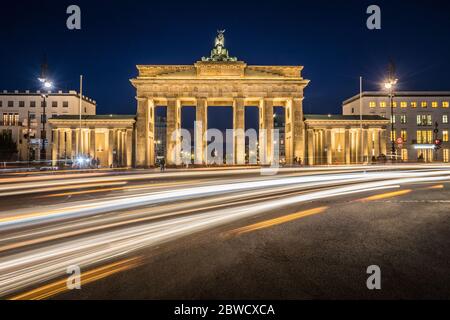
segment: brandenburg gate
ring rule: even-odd
[[[155,165],[155,107],[166,107],[167,129],[166,164],[171,165],[176,164],[174,148],[180,143],[181,117],[181,109],[185,106],[196,106],[195,145],[195,164],[200,165],[207,164],[207,108],[217,106],[233,106],[233,128],[235,132],[233,142],[233,164],[241,165],[245,163],[245,135],[241,133],[245,130],[245,107],[256,106],[259,110],[259,156],[261,164],[270,164],[275,161],[274,156],[273,121],[274,107],[285,107],[285,142],[286,164],[292,164],[295,158],[304,159],[305,142],[304,119],[302,103],[304,89],[310,82],[301,77],[302,66],[252,66],[229,55],[228,51],[225,47],[224,31],[219,31],[215,41],[215,45],[209,57],[204,57],[193,65],[137,65],[138,76],[130,80],[137,92],[136,141],[136,167],[149,167]]]

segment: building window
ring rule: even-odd
[[[402,149],[401,152],[401,160],[404,161],[408,161],[408,150],[406,149]]]
[[[400,116],[400,123],[402,124],[406,124],[407,122],[407,115],[404,114]]]
[[[3,115],[2,119],[3,125],[7,126],[8,120],[8,115],[7,113],[3,113]]]
[[[14,107],[14,102],[12,101],[8,101],[8,107]]]
[[[395,115],[391,115],[390,119],[392,124],[393,122],[395,125],[396,121],[396,116]]]
[[[433,103],[432,101],[432,108],[437,108],[438,106],[438,102],[434,101]]]
[[[29,120],[35,120],[36,118],[36,114],[34,113],[29,113]]]
[[[30,101],[30,106],[31,108],[35,108],[36,106],[36,101]]]
[[[351,111],[352,114],[354,114],[354,108],[352,108]],[[288,108],[287,110],[289,110]],[[288,118],[289,118],[289,117],[288,116]]]
[[[427,143],[433,143],[434,139],[433,141],[433,132],[432,130],[428,130],[427,133]]]
[[[407,108],[407,102],[401,102],[400,106],[402,107],[400,108]]]
[[[58,102],[57,101],[53,101],[52,103],[52,107],[55,108],[59,107],[58,106]]]
[[[397,137],[396,136],[396,132],[395,131],[391,131],[390,135],[390,139],[391,141],[395,141]]]
[[[0,107],[3,107],[3,101],[0,101]]]
[[[432,116],[430,115],[417,115],[417,125],[420,126],[431,126],[432,124]]]
[[[397,103],[395,100],[392,105],[393,105],[394,109],[395,108],[397,107]]]
[[[370,102],[369,103],[369,107],[371,108],[375,108],[376,107],[376,103],[372,101]]]
[[[19,125],[19,115],[20,114],[16,113],[14,115],[14,125],[17,126]]]
[[[449,161],[449,149],[444,149],[443,152],[443,162],[448,163]]]
[[[387,105],[386,102],[382,101],[384,102],[380,102],[380,107],[382,108],[386,108]]]
[[[433,141],[433,131],[431,130],[418,130],[416,134],[417,143],[420,144],[432,143]]]
[[[417,102],[411,102],[411,108],[417,108]]]
[[[428,104],[427,102],[421,102],[421,107],[423,108],[427,108]]]
[[[442,118],[442,123],[444,124],[448,124],[448,115],[443,115]]]
[[[407,130],[401,130],[401,137],[404,142],[408,141],[407,140]]]
[[[444,101],[443,103],[442,101],[442,107],[445,108],[449,108],[449,102],[448,101]]]
[[[444,130],[442,134],[443,136],[443,140],[444,142],[448,142],[449,140],[448,130]]]
[[[25,101],[19,101],[19,107],[23,108],[24,106],[25,108]]]
[[[41,116],[41,123],[44,123],[45,122],[46,124],[47,120],[47,116],[43,114]]]

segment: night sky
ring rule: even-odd
[[[0,90],[38,90],[37,76],[43,56],[47,55],[51,75],[58,90],[78,90],[79,74],[85,75],[85,94],[97,100],[99,113],[134,114],[136,109],[135,92],[129,81],[136,73],[135,64],[191,64],[210,53],[217,28],[226,28],[226,45],[232,55],[250,64],[261,65],[304,65],[304,77],[312,81],[305,92],[305,113],[341,113],[341,102],[359,91],[359,75],[365,77],[365,90],[378,90],[380,82],[384,79],[390,58],[396,62],[400,90],[450,90],[450,1],[359,1],[355,0],[305,1],[296,0],[258,1],[148,1],[129,0],[125,1],[2,1],[0,22],[1,56]],[[66,7],[71,4],[80,5],[82,12],[82,31],[71,31],[66,28]],[[366,28],[366,8],[372,4],[378,4],[382,11],[382,30],[371,31]]]

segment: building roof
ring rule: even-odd
[[[49,91],[38,90],[34,92],[34,91],[27,90],[23,91],[15,90],[13,91],[4,90],[0,91],[0,96],[40,96],[44,94],[48,96],[72,96],[79,97],[79,96],[78,92],[74,90],[70,90],[66,92],[65,92],[61,90],[55,92]],[[83,100],[90,103],[95,104],[96,104],[96,101],[84,95],[82,96]]]
[[[450,97],[450,91],[395,91],[395,97]],[[388,98],[388,93],[385,91],[366,91],[362,93],[363,98],[366,97],[384,97]],[[342,105],[345,105],[360,99],[360,94],[357,94],[352,97],[344,101]]]
[[[82,115],[81,118],[83,120],[104,120],[108,119],[121,120],[133,120],[137,117],[134,115],[115,115],[111,114],[109,115]],[[50,119],[63,120],[77,120],[81,119],[79,115],[56,115],[58,116],[54,116]]]
[[[361,120],[360,115],[341,115],[321,114],[312,114],[308,115],[304,115],[305,120],[334,120],[353,121],[359,121]],[[363,115],[362,118],[363,121],[383,121],[387,120],[387,119],[378,115]]]

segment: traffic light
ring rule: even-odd
[[[442,140],[440,139],[436,139],[434,143],[435,145],[435,150],[437,150],[441,149],[442,145]]]

